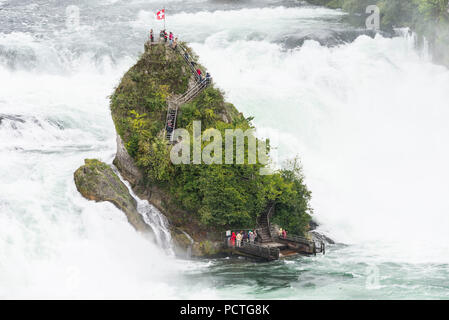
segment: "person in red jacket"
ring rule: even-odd
[[[282,231],[282,235],[285,240],[287,236],[287,233],[285,229]]]
[[[236,236],[234,231],[233,233],[232,231],[231,242],[231,246],[234,247],[235,247]]]
[[[199,68],[196,70],[198,75],[199,81],[200,83],[202,80],[202,73],[200,69]]]

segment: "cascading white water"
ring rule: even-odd
[[[448,115],[447,102],[449,98],[449,70],[431,63],[428,56],[415,50],[413,37],[385,38],[378,36],[374,39],[362,35],[353,43],[333,48],[323,47],[313,41],[306,42],[300,49],[285,52],[280,45],[257,41],[229,41],[225,34],[212,35],[204,44],[194,45],[204,64],[208,66],[217,82],[225,89],[231,102],[238,103],[240,110],[255,116],[255,123],[262,132],[279,137],[279,152],[282,158],[301,157],[309,186],[313,192],[313,205],[318,219],[329,232],[340,241],[350,243],[376,242],[397,243],[401,250],[393,253],[405,259],[421,258],[447,261],[448,236],[445,231],[449,225],[448,204],[444,195],[449,191],[446,181],[449,177],[447,165],[449,154],[443,146],[449,141],[449,130],[443,121]]]
[[[313,192],[313,208],[322,227],[338,240],[353,245],[329,248],[326,256],[264,265],[242,264],[219,260],[207,262],[178,261],[138,235],[127,222],[123,214],[111,204],[90,202],[80,196],[73,183],[73,172],[88,158],[98,158],[111,164],[115,151],[115,134],[107,99],[123,74],[136,60],[149,27],[159,28],[151,14],[161,4],[154,2],[93,1],[80,7],[82,25],[75,31],[65,30],[58,21],[42,22],[49,8],[63,15],[66,9],[53,2],[34,6],[18,1],[2,8],[0,14],[10,14],[7,26],[0,22],[0,251],[0,298],[70,298],[222,298],[379,298],[448,297],[448,204],[446,200],[448,172],[445,146],[449,137],[446,121],[449,96],[449,70],[431,63],[427,55],[415,50],[413,39],[406,36],[392,39],[360,37],[355,42],[329,48],[314,41],[300,41],[294,50],[285,49],[286,38],[297,40],[296,34],[310,33],[321,39],[331,35],[328,31],[349,28],[340,22],[341,12],[326,9],[305,7],[286,1],[290,7],[275,6],[242,8],[246,4],[231,4],[238,8],[216,10],[213,3],[192,1],[186,4],[175,1],[167,21],[169,28],[191,43],[217,84],[246,116],[253,116],[260,133],[280,138],[279,154],[281,158],[301,155],[308,186]],[[370,264],[378,266],[381,277],[381,290],[366,291],[366,266]],[[163,239],[166,231],[163,219],[137,198],[140,213],[151,212],[149,221]],[[273,278],[271,268],[276,268],[279,277]],[[22,11],[28,25],[22,24]]]
[[[115,172],[121,180],[127,187],[131,195],[137,203],[137,209],[144,219],[144,220],[153,230],[158,246],[165,249],[169,254],[174,255],[173,246],[171,235],[169,228],[169,224],[166,217],[155,207],[146,200],[143,200],[138,197],[132,189],[128,181],[123,178],[116,167],[113,167]]]
[[[80,59],[71,61],[74,71],[57,73],[44,73],[45,63],[29,71],[22,69],[19,56],[15,70],[0,64],[0,81],[2,85],[0,99],[0,298],[168,298],[185,297],[194,285],[183,285],[182,273],[197,264],[178,261],[161,249],[162,244],[170,243],[163,221],[152,208],[138,198],[139,210],[160,236],[161,245],[153,244],[137,234],[127,221],[125,215],[109,203],[97,203],[84,199],[74,187],[73,172],[82,164],[85,158],[98,158],[110,164],[115,153],[115,132],[108,106],[108,97],[124,72],[130,67],[135,58],[125,57],[114,65],[107,59],[99,64],[95,61]],[[196,288],[196,297],[215,296],[207,288]],[[19,46],[27,47],[29,38],[18,36],[16,41],[24,40]]]

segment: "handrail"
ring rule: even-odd
[[[165,135],[167,139],[171,142],[173,142],[173,135],[176,125],[177,115],[178,109],[178,105],[175,105],[175,108],[171,107],[170,103],[169,102],[167,110],[167,114],[165,128]],[[171,118],[173,118],[172,127],[171,125],[172,130],[170,131],[167,130],[167,128],[169,121],[171,117],[172,116],[170,112],[172,110],[174,110],[174,116]]]
[[[232,233],[238,234],[239,233],[242,231],[246,233],[247,236],[248,234],[248,232],[251,231],[256,232],[256,236],[259,237],[259,235],[260,229],[254,228],[241,228],[237,229],[231,229],[224,231],[221,232],[222,236],[222,238],[227,244],[227,240],[232,236]],[[227,236],[225,232],[230,231],[231,235]],[[248,239],[246,238],[242,238],[242,242],[246,241]],[[255,241],[257,239],[256,237]]]
[[[287,241],[289,241],[305,245],[309,247],[310,248],[311,247],[314,254],[319,253],[325,253],[325,244],[323,241],[319,241],[309,240],[306,238],[301,236],[293,235],[287,235],[284,239],[284,237],[277,236],[277,239]],[[318,248],[317,244],[318,242],[319,246]]]
[[[205,79],[201,79],[200,75],[198,75],[197,71],[193,65],[192,63],[197,64],[197,62],[196,62],[191,59],[190,60],[190,55],[188,51],[180,44],[177,44],[176,48],[175,50],[179,52],[187,63],[192,72],[196,78],[199,83],[200,81],[200,83],[206,80],[206,77]],[[211,80],[210,78],[209,83]]]
[[[168,140],[173,144],[173,133],[175,129],[178,111],[179,106],[193,99],[204,89],[210,84],[212,79],[206,76],[203,80],[197,72],[197,71],[194,67],[192,62],[189,58],[190,56],[185,48],[181,44],[177,44],[173,49],[180,54],[182,54],[183,57],[197,81],[197,84],[188,90],[183,94],[179,97],[172,101],[168,103],[167,112],[166,124],[165,129],[165,135]],[[174,113],[172,127],[172,131],[167,133],[167,127],[171,116],[170,114],[170,110],[174,110]],[[175,105],[172,108],[171,104]],[[183,50],[184,54],[181,52]]]
[[[273,232],[272,234],[270,219],[274,211],[275,206],[275,202],[270,202],[267,206],[263,213],[257,218],[257,224],[258,228],[262,229],[266,229],[268,233],[269,239],[266,239],[266,241],[272,240],[273,238]],[[265,218],[266,220],[266,224],[261,224],[261,220]]]
[[[191,99],[196,96],[196,94],[200,92],[202,90],[207,86],[207,82],[203,81],[204,82],[199,83],[186,92],[181,96],[172,102],[179,105],[183,104]]]

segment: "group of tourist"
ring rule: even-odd
[[[287,237],[287,231],[284,229],[280,228],[278,234],[279,238],[281,238],[286,239]]]
[[[178,38],[174,36],[175,35],[171,32],[167,33],[166,30],[161,30],[159,36],[160,42],[163,42],[167,43],[168,42],[170,47],[174,50],[177,48],[178,42]],[[155,40],[154,37],[153,29],[150,30],[149,39],[150,43],[154,43]]]
[[[204,78],[203,78],[201,70],[198,68],[196,71],[198,75],[198,80],[200,83],[204,83],[209,84],[211,80],[211,78],[209,72],[206,72],[206,74]]]
[[[238,233],[232,232],[232,234],[227,234],[227,236],[228,246],[237,247],[242,247],[243,244],[246,243],[254,244],[258,237],[256,230],[253,231],[249,230],[248,232],[244,231],[236,232]]]
[[[226,237],[228,246],[233,247],[241,247],[246,243],[254,244],[258,239],[258,235],[256,230],[253,231],[249,230],[250,231],[245,231],[235,232],[227,231],[226,233]],[[278,230],[278,234],[279,238],[286,239],[287,237],[287,231],[281,228]]]
[[[191,63],[193,70],[195,70],[196,74],[197,80],[199,83],[210,84],[211,80],[211,76],[207,71],[205,76],[203,76],[201,69],[196,66],[196,62],[190,59],[189,55],[186,51],[184,54],[184,58]],[[160,39],[160,42],[164,42],[167,43],[168,41],[169,46],[175,51],[178,45],[178,38],[174,36],[175,35],[171,32],[167,33],[166,30],[161,30],[159,35]],[[154,44],[155,40],[153,30],[152,28],[150,31],[149,38],[149,42]]]
[[[206,86],[210,84],[212,79],[209,73],[207,71],[205,76],[203,78],[203,74],[201,70],[197,65],[196,62],[190,59],[189,53],[185,52],[184,57],[188,63],[190,63],[192,70],[195,74],[198,83],[202,85],[206,85]],[[168,44],[173,50],[176,50],[178,45],[178,38],[174,36],[172,32],[167,33],[165,29],[160,31],[159,36],[159,42]],[[175,127],[175,116],[169,115],[167,121],[166,126],[166,130],[170,135],[174,131]],[[148,41],[151,45],[155,43],[155,39],[153,29],[150,29]],[[239,244],[242,240],[241,238]]]
[[[197,76],[197,80],[199,83],[203,83],[208,84],[211,82],[211,77],[209,73],[210,72],[206,72],[205,78],[204,76],[203,78],[203,74],[200,68],[197,67],[197,63],[191,59],[190,58],[189,54],[186,52],[185,51],[184,56],[185,60],[189,62],[190,62],[192,70],[195,70]]]

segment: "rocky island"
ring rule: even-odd
[[[127,180],[140,199],[145,199],[160,211],[168,220],[175,249],[179,253],[190,249],[193,257],[211,257],[226,254],[226,249],[222,247],[224,231],[234,228],[255,228],[261,214],[269,206],[273,207],[275,213],[272,217],[272,221],[284,227],[293,234],[305,235],[310,227],[312,209],[309,204],[311,193],[304,183],[302,169],[297,159],[291,160],[285,168],[268,175],[259,175],[260,169],[267,165],[257,161],[252,164],[247,158],[243,164],[173,164],[170,160],[170,152],[175,145],[166,140],[167,109],[184,94],[196,86],[198,82],[194,71],[199,70],[206,75],[206,70],[198,61],[198,57],[185,43],[179,44],[183,51],[176,50],[162,43],[147,44],[144,52],[134,66],[126,73],[110,98],[111,113],[117,132],[117,152],[113,164],[123,178]],[[98,201],[110,201],[125,213],[130,224],[138,231],[147,234],[152,232],[144,221],[126,187],[110,166],[97,160],[86,160],[85,164],[75,172],[75,182],[78,190],[86,199]],[[178,107],[176,127],[193,132],[193,121],[201,121],[203,132],[212,127],[223,133],[227,129],[252,130],[251,117],[245,117],[231,104],[225,101],[222,92],[212,83]],[[201,141],[201,151],[207,146],[209,141]],[[244,151],[248,157],[248,146]]]

